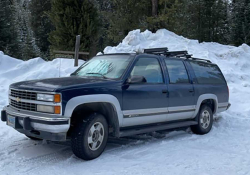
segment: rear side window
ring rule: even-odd
[[[205,64],[207,63],[199,62],[193,62],[191,61],[190,63],[194,71],[196,77],[199,84],[225,84],[225,80],[220,70],[217,65]]]
[[[167,68],[170,80],[170,83],[174,84],[181,83],[189,83],[189,80],[186,69],[183,62],[178,60],[171,60],[165,59],[165,61]]]

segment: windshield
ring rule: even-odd
[[[80,77],[84,76],[99,77],[111,79],[117,79],[121,77],[126,69],[131,59],[130,60],[130,55],[106,55],[102,56],[97,56],[93,58],[89,61],[84,64],[77,70],[71,75],[82,76]]]

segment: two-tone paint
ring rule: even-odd
[[[76,107],[83,104],[101,102],[109,103],[113,106],[114,110],[117,114],[117,126],[121,127],[126,127],[163,122],[188,119],[193,119],[198,112],[202,102],[207,99],[212,99],[214,102],[214,113],[225,111],[229,104],[229,97],[227,84],[213,85],[208,84],[204,85],[198,84],[188,59],[180,59],[178,60],[183,61],[189,76],[189,83],[185,84],[171,84],[169,81],[169,77],[164,59],[179,59],[147,54],[130,54],[131,61],[121,78],[115,80],[99,78],[100,77],[79,77],[75,76],[60,78],[26,81],[13,84],[9,87],[11,88],[23,90],[31,90],[41,92],[51,92],[60,93],[62,96],[62,112],[61,117],[70,119]],[[145,58],[147,57],[154,58],[158,60],[161,67],[164,82],[156,84],[145,83],[137,84],[129,84],[127,81],[134,66],[140,58]]]

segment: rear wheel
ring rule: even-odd
[[[199,134],[201,135],[206,134],[211,130],[213,122],[213,114],[211,108],[207,105],[202,105],[199,112],[197,116],[198,124],[193,126],[191,126],[191,129],[194,133]]]
[[[100,114],[94,113],[89,116],[76,126],[75,127],[72,131],[71,144],[73,153],[78,157],[85,160],[90,160],[99,157],[105,149],[108,137],[108,125],[106,120],[104,116]]]

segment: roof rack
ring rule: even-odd
[[[192,55],[188,54],[188,52],[186,51],[170,51],[166,53],[166,56],[170,56],[181,57],[191,58]]]
[[[198,61],[204,61],[209,63],[213,63],[209,60],[196,58],[193,58],[191,54],[188,54],[188,51],[168,51],[168,48],[166,47],[164,48],[156,48],[148,49],[144,49],[144,53],[152,54],[161,55],[168,56],[177,57],[181,58],[179,57],[185,57],[187,59]]]
[[[148,49],[144,49],[144,53],[153,54],[161,55],[162,54],[166,54],[168,52],[168,48],[166,47],[164,48],[156,48]]]
[[[209,60],[205,59],[195,58],[192,57],[190,58],[189,59],[197,61],[204,61],[209,63],[213,63]]]

